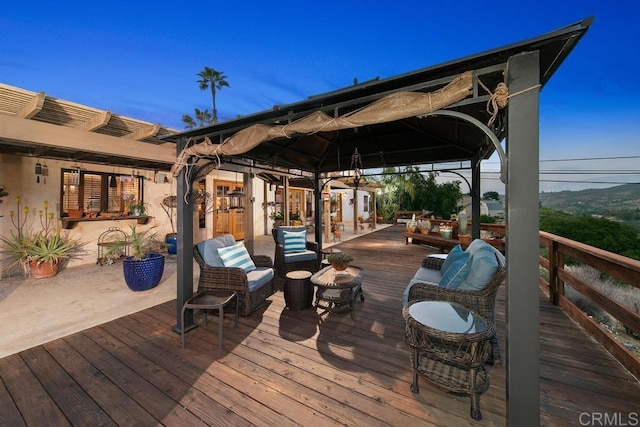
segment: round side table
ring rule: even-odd
[[[312,273],[304,270],[298,270],[287,273],[285,277],[284,292],[286,307],[296,311],[308,309],[312,307],[313,291],[313,286],[310,280]]]
[[[403,309],[403,316],[405,320],[405,332],[408,343],[413,349],[411,360],[413,373],[412,392],[418,393],[418,375],[452,392],[470,395],[471,405],[470,416],[477,421],[483,418],[480,409],[480,395],[489,388],[489,378],[483,367],[489,355],[491,347],[491,339],[495,333],[493,324],[478,314],[456,303],[444,301],[410,301]]]

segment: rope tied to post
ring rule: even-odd
[[[478,78],[478,82],[490,96],[486,107],[487,111],[490,115],[487,126],[491,127],[497,117],[499,110],[505,108],[508,104],[508,99],[534,89],[541,87],[541,83],[509,95],[508,86],[504,82],[500,82],[496,87],[495,91],[493,92],[484,85],[482,81]]]

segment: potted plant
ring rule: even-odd
[[[284,221],[284,213],[280,211],[275,211],[270,214],[270,217],[274,222],[273,228],[277,228],[281,226],[283,221]]]
[[[177,234],[175,228],[174,222],[174,218],[176,213],[177,203],[177,196],[174,195],[165,197],[162,201],[161,205],[168,217],[171,225],[172,233],[167,233],[165,237],[165,243],[167,244],[168,254],[177,254]]]
[[[0,236],[3,247],[0,252],[8,254],[12,261],[7,269],[17,264],[22,267],[26,276],[33,275],[34,278],[42,278],[51,277],[57,274],[61,261],[69,258],[81,252],[83,244],[58,230],[47,232],[43,230],[35,233],[11,233],[11,237]]]
[[[467,215],[465,211],[461,211],[458,217],[458,238],[462,244],[469,244],[471,241],[471,236],[468,232],[468,220]]]
[[[336,271],[342,271],[348,268],[350,262],[353,261],[353,257],[345,252],[334,252],[329,254],[327,258],[328,261]]]
[[[451,225],[446,225],[448,224],[441,223],[439,227],[440,233],[443,238],[450,239],[452,238],[452,234],[453,228]]]
[[[417,223],[415,219],[415,214],[413,214],[411,219],[407,224],[406,226],[407,230],[408,231],[412,233],[416,231],[417,225]]]
[[[79,254],[83,251],[84,244],[77,240],[70,237],[69,233],[65,232],[59,228],[54,228],[52,224],[54,214],[48,212],[48,202],[44,201],[44,209],[37,212],[42,227],[40,231],[25,230],[25,225],[28,217],[29,207],[25,206],[20,214],[20,197],[16,197],[17,211],[10,211],[11,222],[17,230],[11,232],[9,237],[0,236],[0,241],[2,245],[0,252],[8,254],[10,261],[9,265],[4,269],[7,270],[18,264],[22,267],[26,277],[32,274],[34,278],[52,277],[57,273],[61,262]]]
[[[145,203],[141,202],[137,202],[139,203],[134,203],[129,205],[128,208],[130,217],[131,216],[145,216],[146,214],[146,208]]]
[[[431,224],[429,220],[421,220],[419,221],[418,222],[418,226],[421,234],[423,234],[427,235],[431,229]]]
[[[123,260],[123,270],[126,284],[132,291],[142,291],[150,289],[158,285],[162,277],[165,259],[166,244],[157,239],[157,232],[155,232],[153,227],[143,231],[138,231],[136,226],[131,226],[129,235],[124,238],[110,242],[109,250],[108,254],[120,252],[124,247],[128,247],[130,255]]]

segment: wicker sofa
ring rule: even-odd
[[[256,267],[253,271],[245,272],[244,268],[232,267],[225,267],[221,258],[217,254],[217,249],[234,245],[236,242],[232,235],[228,234],[201,242],[194,246],[194,257],[200,268],[200,275],[198,285],[198,291],[209,289],[220,290],[230,290],[238,292],[239,310],[240,315],[248,316],[261,306],[269,296],[274,293],[273,279],[274,275],[273,265],[270,257],[259,255],[250,256]]]
[[[285,277],[288,272],[296,270],[305,270],[314,273],[319,270],[318,243],[306,241],[306,250],[294,253],[285,253],[284,240],[284,232],[299,232],[306,231],[305,226],[285,226],[272,229],[272,234],[275,244],[274,262],[276,274],[281,277]]]
[[[404,292],[403,304],[407,305],[408,301],[420,300],[449,301],[458,303],[482,316],[495,324],[495,304],[497,292],[500,285],[504,282],[506,261],[503,255],[490,245],[480,239],[475,239],[464,252],[470,254],[471,268],[480,269],[473,262],[473,257],[479,258],[481,253],[485,255],[491,250],[497,262],[497,268],[491,276],[487,276],[486,281],[479,286],[476,284],[472,290],[462,285],[458,287],[445,287],[442,282],[444,273],[442,268],[448,256],[427,256],[413,278],[409,283]],[[494,363],[501,364],[502,358],[499,348],[497,337],[492,338],[492,356],[490,360]]]

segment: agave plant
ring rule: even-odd
[[[2,245],[1,253],[8,254],[11,261],[7,269],[17,264],[21,264],[26,276],[30,271],[29,263],[34,262],[37,264],[48,263],[53,265],[58,264],[62,261],[80,253],[84,245],[79,241],[71,238],[68,234],[64,234],[59,230],[47,232],[43,231],[32,233],[11,233],[10,237],[0,236],[0,241]]]
[[[163,242],[157,239],[157,232],[154,227],[139,232],[135,226],[130,226],[130,233],[126,238],[117,240],[110,242],[109,250],[109,254],[113,253],[117,253],[124,248],[128,247],[130,255],[137,261],[143,260],[147,254],[154,253],[162,253],[166,252],[167,245]]]

